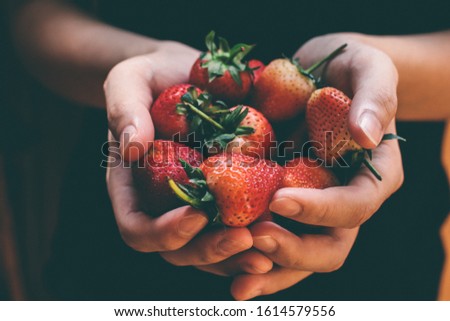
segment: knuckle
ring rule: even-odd
[[[397,172],[399,173],[397,180],[396,179],[395,190],[396,191],[403,185],[405,177],[404,176],[404,172],[402,168],[401,170]]]
[[[334,210],[334,209],[332,206],[328,205],[324,205],[315,213],[314,214],[312,222],[313,224],[322,225],[326,225],[328,219],[332,214]]]
[[[378,104],[386,119],[390,119],[395,116],[395,115],[397,108],[397,97],[396,93],[391,91],[392,90],[387,88],[385,89],[381,89],[376,93],[375,100]]]
[[[288,265],[286,266],[292,269],[302,269],[304,266],[304,260],[302,256],[301,255],[297,255],[295,256],[288,256],[286,259],[286,263],[284,264]]]
[[[158,238],[158,247],[159,251],[173,251],[177,250],[185,244],[179,239],[180,238],[175,237],[169,233],[164,233],[159,237]]]
[[[360,206],[358,211],[355,211],[353,215],[351,215],[351,218],[349,224],[344,228],[347,228],[352,229],[360,226],[366,222],[377,210],[378,206],[372,202],[370,202]]]
[[[121,237],[125,244],[131,248],[136,251],[141,252],[147,253],[152,251],[149,247],[144,245],[138,237],[133,233],[126,229],[120,229],[120,233]]]
[[[334,272],[340,269],[344,265],[345,261],[345,259],[340,258],[335,260],[328,266],[327,266],[323,272]]]
[[[215,251],[207,250],[206,250],[199,254],[199,265],[204,265],[214,263],[216,262],[218,257]]]

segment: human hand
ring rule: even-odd
[[[276,266],[268,273],[261,275],[241,275],[235,278],[232,287],[232,293],[238,299],[249,299],[256,296],[274,293],[287,288],[299,282],[313,272],[329,272],[341,268],[356,238],[359,226],[371,217],[386,199],[400,187],[403,181],[403,171],[398,141],[380,141],[384,133],[395,133],[395,125],[394,118],[397,106],[396,90],[398,78],[396,69],[389,57],[382,52],[364,43],[362,36],[354,35],[338,34],[314,38],[303,46],[296,54],[305,68],[344,43],[348,43],[347,50],[332,60],[326,70],[326,80],[333,86],[342,90],[353,98],[348,125],[353,138],[364,148],[372,149],[377,147],[373,154],[373,164],[384,177],[380,183],[367,168],[361,168],[348,185],[323,189],[283,188],[274,195],[270,207],[272,211],[295,221],[303,223],[328,227],[323,235],[296,235],[273,223],[265,222],[254,225],[251,229],[254,246],[272,260]]]
[[[349,43],[345,51],[333,59],[328,66],[325,73],[327,82],[353,97],[348,126],[354,140],[364,148],[372,149],[377,147],[373,152],[372,162],[384,179],[379,181],[363,166],[346,186],[335,187],[322,190],[293,188],[283,188],[274,195],[270,208],[274,212],[300,222],[308,224],[332,227],[353,228],[359,226],[370,218],[387,198],[399,188],[403,181],[403,170],[399,147],[397,140],[389,140],[380,142],[384,133],[395,133],[395,125],[394,118],[397,106],[396,90],[398,78],[396,69],[390,58],[382,52],[364,43],[363,36],[351,34],[337,34],[314,38],[305,44],[296,54],[305,67],[321,59],[324,55],[343,43]]]
[[[187,206],[175,209],[158,217],[152,217],[141,210],[130,167],[122,161],[133,162],[143,156],[154,137],[154,130],[149,110],[153,100],[160,92],[169,86],[187,81],[190,67],[198,55],[196,51],[182,45],[169,42],[154,53],[125,60],[113,68],[105,81],[104,88],[106,98],[109,127],[110,155],[122,155],[121,159],[109,160],[107,171],[107,185],[119,231],[126,244],[137,251],[148,252],[158,252],[169,262],[176,265],[194,265],[203,270],[220,275],[228,275],[240,272],[255,273],[263,273],[272,268],[272,262],[260,253],[254,250],[242,253],[252,247],[252,238],[248,229],[220,229],[198,234],[207,224],[208,218],[203,212]],[[229,258],[237,253],[241,253],[237,256]],[[224,260],[222,264],[216,263]]]

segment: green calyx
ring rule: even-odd
[[[221,125],[214,122],[214,115],[216,112],[228,110],[227,105],[221,101],[213,101],[213,97],[207,92],[198,93],[194,86],[191,86],[188,90],[181,98],[181,102],[176,105],[177,114],[186,115],[189,122],[191,130],[205,136],[205,127],[207,123],[211,123],[214,126]]]
[[[343,44],[336,49],[325,57],[319,61],[310,66],[309,68],[305,69],[300,65],[300,62],[298,58],[296,58],[290,61],[297,67],[297,68],[300,73],[304,76],[310,79],[314,82],[315,85],[321,83],[321,79],[316,79],[312,73],[321,66],[325,63],[329,62],[331,60],[342,52],[347,46],[347,44]]]
[[[244,106],[240,105],[228,113],[219,114],[219,119],[218,121],[221,125],[221,127],[214,126],[205,140],[205,145],[209,148],[213,147],[217,144],[221,149],[226,149],[227,144],[239,136],[245,136],[254,133],[254,128],[246,126],[240,126],[240,123],[244,120],[248,113],[248,108],[244,108]]]
[[[230,48],[227,40],[218,36],[219,44],[216,44],[214,31],[210,31],[204,40],[208,51],[202,54],[201,59],[203,68],[207,68],[208,72],[209,82],[211,82],[218,77],[223,76],[227,70],[235,82],[240,86],[242,86],[242,82],[240,77],[240,73],[245,71],[252,72],[247,63],[242,61],[245,56],[253,49],[254,45],[250,45],[242,43],[239,43]]]
[[[199,94],[194,87],[190,87],[187,92],[181,97],[181,101],[177,106],[177,113],[186,115],[190,124],[190,129],[203,137],[206,146],[210,148],[217,145],[222,149],[230,142],[238,136],[245,136],[254,133],[254,128],[245,126],[240,126],[240,123],[244,120],[248,113],[248,109],[240,105],[232,111],[223,101],[213,101],[212,96],[206,92]]]
[[[210,192],[207,186],[205,177],[202,171],[198,168],[193,167],[184,160],[180,158],[180,161],[189,179],[189,184],[181,184],[176,182],[170,178],[168,179],[169,185],[173,191],[183,202],[203,211],[207,213],[213,223],[220,222],[220,216],[216,206],[214,197]]]

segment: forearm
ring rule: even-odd
[[[157,51],[163,43],[159,41],[121,30],[102,23],[66,4],[55,1],[30,1],[15,12],[12,21],[12,30],[18,51],[28,70],[45,85],[54,91],[70,99],[86,104],[101,107],[105,106],[102,85],[105,78],[110,69],[119,62],[133,56]]]
[[[450,30],[428,34],[401,36],[373,36],[357,35],[365,42],[376,47],[389,55],[396,66],[399,74],[398,95],[398,105],[397,118],[401,120],[441,120],[450,119],[450,37]]]

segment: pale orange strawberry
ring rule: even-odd
[[[347,45],[342,45],[330,54],[320,61],[314,64],[306,70],[299,64],[298,60],[282,59],[275,59],[266,66],[261,74],[254,84],[254,88],[251,102],[253,106],[259,110],[271,121],[275,122],[288,120],[298,115],[305,109],[307,101],[312,93],[316,88],[316,82],[312,72],[326,62],[330,60],[340,53]]]

